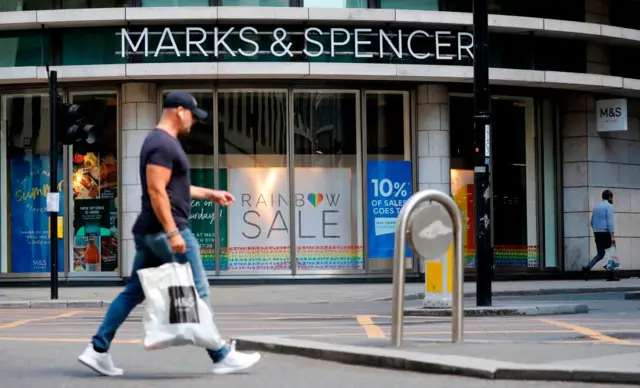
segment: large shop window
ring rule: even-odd
[[[190,174],[191,184],[200,187],[214,188],[214,137],[211,123],[196,122],[189,133],[181,136],[180,140],[183,147],[188,156],[191,170]],[[215,226],[215,208],[211,202],[202,200],[192,200],[191,204],[190,227],[199,242],[202,261],[206,271],[215,271],[215,251],[216,247]],[[195,97],[200,107],[208,112],[213,112],[213,92],[191,91],[190,93]],[[220,244],[226,244],[226,231],[225,229]],[[226,189],[226,179],[220,182],[222,188]],[[226,217],[226,209],[221,209],[221,216]],[[219,177],[223,178],[227,175],[221,171]],[[165,96],[171,91],[165,91]]]
[[[363,253],[362,197],[359,126],[359,92],[311,91],[295,91],[293,104],[295,144],[295,207],[295,211],[296,261],[298,270],[356,270],[364,268]]]
[[[534,132],[532,103],[527,100],[503,99],[492,99],[492,116],[493,120],[491,146],[492,151],[493,234],[495,266],[505,268],[540,268],[540,254],[538,242],[537,205],[536,150]],[[474,155],[473,116],[473,99],[469,97],[455,97],[450,97],[451,191],[457,204],[464,214],[463,220],[467,223],[464,233],[465,263],[467,267],[475,267],[475,224],[473,210],[473,160]]]
[[[295,230],[291,223],[289,185],[289,171],[287,167],[288,116],[287,92],[278,90],[228,90],[218,92],[218,123],[220,174],[219,188],[233,192],[237,202],[227,209],[220,209],[220,270],[224,272],[248,272],[252,273],[281,271],[289,274],[291,270],[290,233]],[[306,203],[298,209],[314,207]]]
[[[368,267],[373,270],[390,270],[394,254],[395,221],[404,202],[412,195],[412,166],[410,160],[409,129],[408,92],[367,92],[365,96],[366,140],[366,165],[367,177],[366,182],[367,244]]]
[[[70,265],[70,272],[88,272],[117,273],[119,269],[120,251],[118,244],[118,162],[118,101],[116,93],[100,94],[93,93],[89,94],[71,94],[71,101],[82,106],[85,111],[90,113],[93,122],[100,126],[100,135],[94,143],[80,142],[74,144],[72,157],[73,197],[73,254]]]
[[[46,196],[50,189],[50,139],[49,102],[48,96],[43,94],[4,96],[2,100],[2,116],[6,124],[3,128],[2,143],[1,178],[2,208],[0,212],[1,225],[0,230],[7,231],[7,240],[3,242],[2,273],[36,273],[49,272],[50,265],[49,218],[46,209]],[[59,223],[58,266],[62,271],[64,264],[62,222],[68,211],[60,200]],[[62,153],[57,150],[58,158],[58,189],[62,192],[64,188],[63,181]]]

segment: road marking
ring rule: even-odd
[[[595,340],[602,342],[607,342],[621,344],[627,344],[630,342],[626,340],[621,340],[604,334],[600,332],[594,330],[583,326],[573,324],[566,322],[549,319],[539,318],[538,321],[551,325],[562,328],[569,329],[575,332],[583,335]]]
[[[368,338],[385,338],[385,335],[382,329],[373,323],[371,316],[365,315],[357,315],[356,318],[358,324],[362,326],[366,333]]]
[[[71,317],[78,314],[83,311],[73,311],[53,316],[49,316],[34,318],[20,320],[0,325],[0,329],[7,329],[12,328],[24,325],[33,322],[45,321],[50,320],[55,320],[57,319]]]

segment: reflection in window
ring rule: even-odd
[[[45,38],[41,31],[17,31],[0,34],[0,67],[40,66],[44,65],[45,60],[48,58],[48,45],[44,44]]]
[[[102,64],[125,63],[127,60],[120,55],[114,55],[121,50],[121,44],[120,37],[116,35],[114,28],[89,28],[84,30],[81,34],[74,30],[65,31],[62,35],[61,42],[61,65],[83,65]]]
[[[304,0],[304,7],[313,8],[368,8],[368,0]]]
[[[8,217],[9,248],[8,273],[28,273],[49,272],[50,262],[49,218],[46,209],[46,194],[50,186],[50,175],[49,144],[50,138],[49,105],[48,97],[43,95],[23,95],[4,99],[7,147],[6,158],[7,172],[6,183],[8,187],[3,184],[2,189],[8,193],[8,208],[0,211],[20,215],[16,217]],[[58,153],[58,187],[60,191],[64,189],[62,185],[63,171],[61,153]],[[58,244],[58,267],[62,272],[64,268],[64,257],[62,239]],[[61,200],[59,216],[65,217],[64,201]]]
[[[420,10],[432,10],[436,11],[439,10],[439,0],[380,0],[380,8],[387,9],[397,9]]]
[[[118,132],[118,100],[115,94],[84,94],[80,95],[72,95],[72,102],[81,106],[88,115],[88,121],[99,126],[100,134],[96,142],[92,144],[82,141],[74,144],[72,161],[73,171],[72,187],[73,191],[73,256],[71,257],[70,270],[74,272],[108,272],[115,273],[119,270],[118,219],[117,192],[118,172],[117,166]]]
[[[296,221],[296,260],[298,270],[357,270],[363,268],[362,217],[360,176],[361,172],[357,134],[358,99],[356,93],[310,92],[295,92],[294,97],[295,165]]]
[[[226,6],[240,6],[263,7],[288,7],[290,4],[289,0],[221,0],[221,5]]]
[[[526,125],[525,105],[522,101],[493,99],[491,104],[493,121],[492,131],[493,167],[493,186],[494,226],[493,231],[495,267],[539,267],[539,261],[537,237],[536,203],[536,161],[534,135],[526,132],[533,129]],[[474,156],[473,133],[473,98],[450,97],[450,106],[451,188],[456,202],[468,220],[464,238],[465,244],[465,265],[475,266],[475,249],[473,235],[473,160]]]
[[[220,228],[221,242],[220,265],[221,271],[238,272],[268,272],[291,271],[290,233],[295,231],[290,222],[289,184],[287,162],[287,94],[281,91],[241,91],[220,91],[218,95],[218,123],[220,162],[220,188],[229,190],[236,197],[237,203],[223,211],[220,216]]]
[[[0,0],[0,12],[26,11],[45,10],[52,9],[54,8],[52,0]]]

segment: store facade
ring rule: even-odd
[[[473,158],[472,38],[469,14],[453,12],[287,8],[187,7],[124,8],[33,11],[44,29],[34,30],[32,21],[22,20],[25,28],[2,32],[0,39],[8,49],[0,69],[2,114],[0,181],[0,279],[46,279],[50,264],[48,216],[45,197],[49,188],[50,124],[45,65],[49,61],[59,72],[63,99],[82,105],[103,131],[95,144],[80,143],[52,150],[58,156],[58,185],[61,191],[59,262],[62,279],[118,279],[129,276],[134,254],[131,227],[140,210],[139,149],[161,113],[162,99],[174,89],[190,90],[202,108],[212,113],[210,122],[198,124],[181,140],[190,159],[192,184],[228,190],[238,198],[235,205],[225,209],[202,201],[192,201],[191,226],[199,240],[205,269],[212,278],[386,277],[390,275],[395,219],[405,200],[418,190],[433,188],[452,194],[464,217],[465,267],[474,271]],[[635,212],[634,149],[640,143],[638,83],[616,59],[617,49],[579,39],[557,27],[555,33],[519,35],[518,24],[534,18],[504,16],[492,25],[492,62],[493,238],[496,272],[527,273],[574,271],[592,254],[587,213],[603,188],[618,192],[621,230],[619,251],[628,253],[628,270],[640,265],[633,256]],[[601,132],[596,100],[622,98],[626,103],[625,131]],[[420,272],[420,261],[411,254],[407,257],[408,272]],[[582,27],[593,23],[571,22]]]

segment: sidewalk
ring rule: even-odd
[[[595,382],[606,384],[617,383],[640,384],[640,346],[613,345],[604,343],[593,344],[511,343],[465,342],[461,344],[408,341],[399,349],[391,346],[389,340],[352,340],[331,338],[328,342],[319,342],[287,337],[246,337],[239,339],[239,348],[294,355],[329,361],[426,373],[444,374],[492,379]]]
[[[305,284],[237,286],[229,286],[215,285],[211,289],[213,303],[220,306],[274,304],[355,302],[391,300],[392,284],[327,284],[309,285]],[[592,280],[588,282],[579,280],[557,281],[514,281],[493,283],[494,296],[517,295],[563,294],[572,293],[640,291],[640,279],[624,279],[618,282],[606,282],[602,280]],[[73,301],[108,303],[121,291],[122,287],[68,287],[59,289],[60,302]],[[21,302],[25,303],[51,300],[49,287],[38,288],[0,288],[0,308],[2,304]],[[424,285],[419,283],[410,283],[405,286],[406,299],[419,299],[423,297]],[[467,281],[464,285],[465,297],[475,296],[475,284]],[[91,308],[94,303],[84,305]]]

